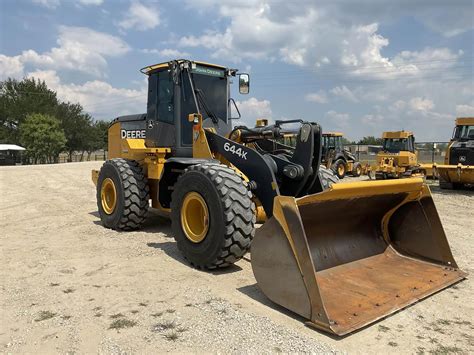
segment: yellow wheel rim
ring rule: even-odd
[[[356,170],[357,174],[360,175],[361,175],[361,168],[359,165]]]
[[[102,182],[101,191],[101,201],[102,207],[105,213],[110,215],[114,212],[116,205],[117,199],[117,195],[115,185],[112,179],[107,178]]]
[[[340,164],[338,167],[338,173],[340,176],[344,175],[344,171],[345,169],[343,165],[344,164]]]
[[[181,225],[186,236],[192,243],[199,243],[206,237],[209,227],[209,214],[207,204],[201,195],[196,192],[190,192],[185,195],[181,210]]]

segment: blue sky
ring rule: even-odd
[[[353,140],[366,135],[380,136],[383,130],[405,129],[414,131],[418,141],[450,139],[455,116],[474,116],[473,42],[474,6],[472,0],[432,1],[386,0],[334,1],[189,0],[178,1],[166,0],[0,0],[0,78],[32,76],[43,79],[64,100],[79,102],[97,119],[111,119],[119,115],[143,112],[146,106],[146,79],[138,70],[146,65],[180,57],[213,62],[251,73],[251,93],[245,96],[233,92],[244,116],[243,123],[253,124],[256,118],[285,119],[299,118],[319,122],[325,130],[340,130]]]

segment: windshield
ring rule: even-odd
[[[383,150],[389,152],[396,153],[402,151],[406,151],[410,150],[408,144],[408,139],[404,138],[397,139],[393,138],[387,139],[386,137],[383,142]]]
[[[474,139],[474,125],[466,125],[462,126],[457,126],[454,134],[455,138],[461,139],[470,140]]]

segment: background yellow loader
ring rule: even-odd
[[[198,268],[212,269],[225,267],[237,261],[251,248],[252,268],[262,292],[275,302],[308,319],[308,325],[342,336],[463,279],[465,274],[457,268],[428,188],[421,179],[348,183],[338,183],[333,173],[320,166],[321,148],[321,129],[318,124],[301,120],[265,122],[253,127],[231,124],[240,115],[234,101],[230,96],[230,83],[238,71],[217,65],[185,60],[177,60],[147,67],[142,70],[149,79],[147,114],[119,117],[111,125],[109,131],[109,157],[100,170],[91,172],[97,187],[97,203],[103,226],[119,230],[137,229],[143,224],[151,199],[151,206],[169,213],[177,246],[189,263]],[[240,93],[249,93],[249,76],[241,73],[238,77]],[[277,142],[286,134],[296,134],[296,143],[293,148]],[[255,227],[257,217],[267,220],[260,229]]]

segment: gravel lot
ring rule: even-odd
[[[101,162],[35,166],[0,167],[0,285],[0,353],[144,353],[169,352],[272,353],[278,352],[419,353],[474,353],[474,330],[473,281],[468,279],[409,308],[345,338],[337,339],[305,326],[301,318],[271,303],[258,289],[249,262],[245,259],[225,271],[207,273],[190,268],[180,255],[173,240],[169,221],[151,212],[144,230],[137,232],[120,233],[101,227],[97,212],[95,190],[90,178],[90,169],[101,167]],[[474,263],[474,191],[440,191],[437,185],[432,185],[433,195],[455,257],[460,267],[472,275]]]

